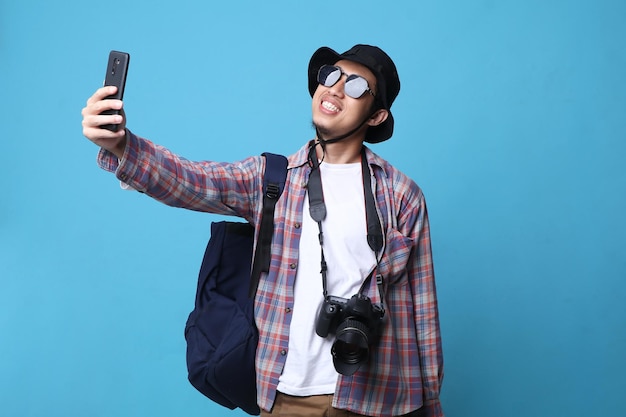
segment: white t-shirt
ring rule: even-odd
[[[288,395],[304,396],[334,393],[338,375],[332,362],[331,347],[334,341],[334,335],[322,338],[316,334],[315,329],[319,310],[323,300],[321,269],[321,250],[318,238],[318,224],[310,217],[308,195],[305,199],[299,254],[299,260],[295,283],[294,294],[295,299],[290,329],[289,348],[284,369],[276,389]],[[321,163],[320,170],[327,214],[322,223],[324,242],[324,254],[328,266],[327,281],[329,295],[348,298],[357,293],[364,280],[376,264],[375,254],[368,245],[361,163],[347,164],[335,164]]]

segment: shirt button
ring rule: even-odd
[[[297,265],[296,263],[292,263],[288,266],[292,269],[296,269]]]
[[[297,229],[300,229],[301,225],[300,223],[296,223],[294,227]]]
[[[284,356],[287,354],[287,351],[284,349],[282,349],[280,353],[283,357]]]
[[[126,181],[128,177],[125,173],[123,173],[120,175],[120,179],[124,181]]]
[[[285,309],[286,313],[289,313],[293,310],[289,307],[288,307]]]

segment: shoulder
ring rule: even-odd
[[[310,145],[310,141],[309,141],[294,153],[287,157],[288,161],[288,168],[295,168],[305,166],[308,162],[308,154]]]

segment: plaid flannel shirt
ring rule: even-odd
[[[379,344],[371,349],[369,364],[351,376],[339,375],[333,402],[334,407],[369,416],[393,416],[406,414],[421,407],[424,416],[443,417],[439,396],[443,375],[443,359],[427,209],[421,189],[409,178],[367,148],[366,154],[373,180],[374,193],[385,236],[385,245],[379,268],[385,280],[385,323]],[[235,163],[201,162],[188,161],[149,141],[128,132],[128,144],[122,161],[103,149],[99,152],[98,164],[104,169],[114,172],[119,179],[134,188],[168,205],[199,211],[238,216],[258,226],[261,210],[264,158],[260,156],[251,157]],[[287,356],[291,313],[294,306],[294,284],[298,262],[299,243],[307,181],[310,170],[307,160],[308,144],[289,157],[288,175],[284,193],[276,207],[270,271],[262,276],[255,300],[255,317],[259,335],[256,361],[258,402],[261,408],[270,410],[275,399],[278,381]],[[381,301],[374,279],[367,295],[375,302]]]

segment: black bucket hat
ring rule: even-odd
[[[395,65],[391,59],[384,51],[377,47],[368,45],[359,44],[354,46],[349,50],[341,54],[327,47],[321,47],[314,53],[309,63],[308,74],[309,91],[312,98],[318,86],[317,74],[321,66],[326,64],[333,65],[340,60],[349,60],[364,65],[375,75],[377,83],[377,98],[381,107],[389,112],[388,118],[378,126],[368,128],[365,139],[369,143],[378,143],[389,139],[393,133],[394,121],[390,108],[400,89],[400,82]]]

